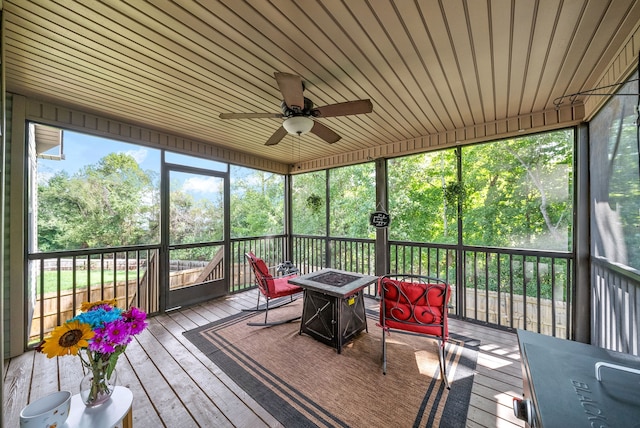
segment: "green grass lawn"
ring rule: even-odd
[[[90,271],[90,277],[87,276],[87,271],[80,271],[76,272],[75,285],[77,289],[82,289],[87,287],[87,282],[92,287],[100,286],[104,280],[104,284],[110,284],[114,282],[114,271],[104,271],[104,276],[102,276],[100,271]],[[58,272],[54,271],[44,271],[44,294],[55,293],[58,291]],[[74,280],[72,271],[60,271],[60,291],[72,290],[73,286]],[[116,281],[124,281],[127,279],[126,274],[126,270],[116,271]],[[37,275],[37,287],[36,291],[38,296],[40,295],[41,285],[41,276]],[[128,279],[130,280],[135,279],[137,272],[130,269]]]

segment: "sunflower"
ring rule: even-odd
[[[41,352],[45,353],[49,359],[55,356],[77,355],[79,349],[88,347],[88,340],[93,338],[95,334],[91,329],[90,325],[76,320],[72,320],[54,329],[49,338],[45,340],[41,347]]]
[[[102,305],[106,305],[110,306],[115,307],[117,302],[116,299],[111,299],[107,300],[102,300],[94,302],[83,302],[81,306],[81,311],[85,312],[88,311],[92,310],[94,308]]]

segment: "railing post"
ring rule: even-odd
[[[331,201],[330,188],[330,171],[328,168],[325,172],[326,176],[325,197],[325,208],[326,206],[325,213],[325,265],[324,267],[330,268],[334,267],[331,261],[331,254],[330,231],[330,205]]]
[[[285,195],[284,202],[284,227],[285,239],[284,260],[293,261],[293,235],[292,212],[292,175],[290,174],[285,175],[284,186]]]
[[[463,224],[462,220],[463,210],[463,202],[462,197],[458,194],[457,215],[457,221],[458,239],[456,255],[456,312],[459,317],[466,317],[466,295],[465,272],[465,261],[463,239]],[[457,161],[457,177],[458,183],[464,185],[462,175],[461,147],[457,147],[455,150]]]
[[[575,275],[573,283],[575,291],[573,332],[570,333],[574,340],[585,343],[591,343],[591,298],[590,239],[590,200],[589,177],[589,146],[588,125],[577,126],[576,139],[576,161],[575,169],[576,173],[575,184],[576,188],[574,197],[575,209],[574,223],[575,227],[574,240],[574,268]],[[572,290],[567,290],[568,294]]]
[[[375,275],[380,276],[390,273],[390,266],[389,243],[388,228],[376,228],[375,255]],[[388,192],[387,169],[387,161],[383,158],[375,160],[376,184],[376,209],[381,209],[386,212],[388,207]]]

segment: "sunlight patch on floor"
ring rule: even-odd
[[[495,355],[483,353],[479,353],[478,358],[478,364],[491,369],[495,369],[503,367],[514,364],[513,360],[509,360],[495,356]]]

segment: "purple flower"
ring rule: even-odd
[[[129,324],[122,320],[115,320],[115,321],[108,323],[104,326],[104,335],[106,339],[114,345],[120,345],[127,344],[131,341]]]
[[[147,325],[146,320],[146,313],[135,307],[131,307],[129,311],[124,312],[122,315],[125,320],[129,325],[130,334],[135,335],[139,333],[145,329]]]
[[[133,306],[129,310],[125,311],[119,308],[115,307],[115,300],[111,301],[101,301],[93,304],[89,302],[83,303],[82,309],[85,310],[73,319],[90,325],[95,334],[93,338],[89,340],[88,351],[96,354],[97,356],[110,358],[112,357],[117,358],[125,350],[127,345],[131,342],[133,336],[143,331],[147,326],[146,318],[147,314],[143,311]]]
[[[130,309],[122,314],[125,320],[129,321],[132,320],[144,321],[146,318],[146,313],[143,311],[135,307],[131,307]]]
[[[95,335],[89,344],[89,350],[104,354],[107,354],[115,352],[115,346],[109,341],[106,333],[105,328],[100,328],[95,330]]]

